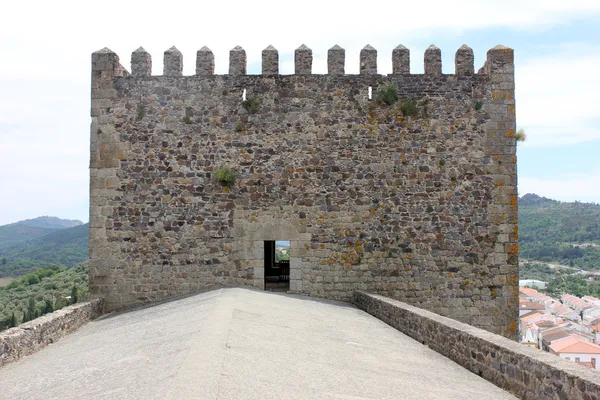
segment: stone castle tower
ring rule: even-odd
[[[304,45],[295,51],[295,75],[279,75],[279,52],[271,46],[262,51],[262,75],[246,75],[246,52],[238,46],[230,51],[229,75],[214,75],[214,54],[205,46],[197,52],[195,76],[182,76],[183,55],[174,47],[165,52],[163,76],[151,76],[151,56],[142,47],[131,54],[131,75],[119,62],[118,55],[106,48],[92,54],[90,257],[89,280],[91,295],[104,298],[107,311],[228,285],[265,286],[267,241],[284,240],[290,241],[289,292],[347,301],[356,289],[377,292],[506,336],[513,336],[516,331],[518,268],[517,192],[513,50],[499,45],[488,51],[484,67],[475,74],[472,49],[464,45],[456,53],[455,75],[442,74],[440,50],[433,45],[424,53],[425,74],[409,74],[409,50],[400,45],[392,51],[393,74],[380,76],[377,71],[377,51],[369,45],[360,52],[360,75],[344,74],[345,50],[336,45],[328,51],[328,75],[312,75],[312,51]],[[226,185],[215,176],[232,170],[238,178]]]

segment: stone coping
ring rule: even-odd
[[[91,320],[96,318],[102,314],[102,307],[103,303],[102,299],[96,299],[89,301],[75,304],[45,315],[0,333],[0,368],[12,362],[16,361],[41,349],[47,345],[53,343],[62,337],[76,330]]]
[[[355,291],[353,297],[353,304],[407,335],[424,344],[485,379],[523,399],[573,399],[600,400],[600,372],[588,369],[554,355],[525,346],[501,336],[407,304],[390,298],[361,291]]]

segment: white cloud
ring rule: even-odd
[[[529,193],[534,193],[549,198],[564,201],[598,202],[600,198],[600,169],[586,174],[558,176],[550,179],[543,179],[523,177],[519,177],[518,188],[519,192],[519,196]]]
[[[551,146],[596,140],[600,140],[600,128],[597,123],[600,119],[600,109],[597,98],[600,88],[600,46],[580,44],[562,45],[559,50],[543,57],[525,60],[522,64],[516,61],[516,85],[517,119],[519,127],[523,127],[527,133],[527,140],[524,146]]]

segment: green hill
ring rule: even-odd
[[[589,270],[594,269],[600,269],[600,205],[592,203],[570,202],[563,202],[552,200],[533,194],[527,194],[519,199],[519,229],[520,257],[525,259],[559,263]]]
[[[19,276],[36,270],[51,264],[61,265],[67,267],[71,267],[88,259],[88,245],[89,225],[85,224],[69,228],[54,231],[43,236],[25,242],[21,242],[4,248],[0,248],[0,277],[7,276]]]
[[[73,300],[67,297],[74,294],[73,287],[75,287],[78,301],[86,300],[88,293],[88,285],[87,262],[68,269],[57,266],[50,266],[39,270],[14,281],[5,287],[0,287],[0,330],[10,327],[13,313],[17,324],[21,323],[25,314],[30,310],[34,317],[63,307],[70,304]]]

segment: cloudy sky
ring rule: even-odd
[[[516,49],[517,124],[527,132],[527,141],[518,147],[519,194],[533,192],[559,200],[600,202],[600,105],[597,97],[600,89],[600,0],[441,1],[413,2],[371,0],[367,2],[308,0],[301,2],[263,1],[168,1],[101,1],[28,1],[3,4],[3,20],[0,26],[0,177],[0,225],[45,214],[88,221],[89,98],[90,53],[106,46],[118,53],[124,66],[129,67],[130,53],[142,44],[153,56],[153,74],[162,74],[162,53],[169,47],[176,45],[184,54],[184,74],[194,74],[195,51],[206,44],[215,52],[217,73],[227,73],[229,50],[239,44],[247,50],[250,74],[260,73],[260,51],[271,43],[280,51],[282,74],[293,73],[293,50],[303,42],[314,50],[314,73],[326,72],[326,50],[337,43],[346,49],[346,73],[358,73],[358,52],[366,43],[375,46],[379,55],[379,73],[391,73],[391,49],[402,43],[411,50],[411,73],[423,73],[422,54],[432,42],[443,50],[443,73],[454,73],[453,57],[455,52],[464,42],[474,48],[476,69],[483,64],[486,51],[499,43]]]

